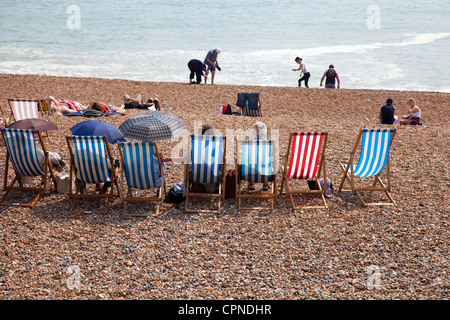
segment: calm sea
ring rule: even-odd
[[[300,55],[311,72],[310,87],[319,87],[320,79],[329,64],[334,64],[340,75],[342,88],[418,90],[450,92],[449,54],[450,50],[450,6],[448,0],[307,1],[301,0],[261,0],[257,1],[237,0],[211,1],[204,0],[98,1],[87,0],[59,1],[32,1],[2,0],[0,15],[0,73],[118,78],[138,80],[187,82],[189,73],[186,63],[193,58],[203,60],[208,50],[217,47],[223,49],[218,59],[222,68],[216,75],[216,84],[242,84],[272,86],[297,86],[298,73],[290,70],[297,67],[294,58]]]

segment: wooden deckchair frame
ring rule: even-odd
[[[391,186],[390,163],[390,152],[384,169],[378,174],[373,176],[373,182],[371,187],[358,187],[356,184],[354,172],[354,162],[355,154],[360,143],[363,133],[365,129],[361,129],[359,133],[355,144],[350,154],[347,164],[340,163],[340,167],[343,172],[343,175],[339,187],[338,192],[353,192],[359,201],[364,207],[371,206],[396,205],[396,204],[391,194]],[[380,191],[385,193],[389,200],[389,202],[380,202],[366,203],[363,199],[360,193],[365,191],[372,192]],[[392,134],[389,147],[390,148],[394,139],[397,130],[394,127]],[[380,177],[384,170],[386,173],[386,186],[383,182]],[[351,189],[343,189],[345,181],[349,181]],[[378,183],[381,187],[375,187]],[[367,180],[372,177],[366,177]],[[349,171],[350,168],[350,175]]]
[[[3,118],[3,122],[2,127],[7,127],[9,125],[9,121],[6,117],[5,111],[2,105],[0,103],[0,109],[1,117]]]
[[[274,207],[274,200],[278,197],[277,182],[278,173],[276,172],[271,175],[272,179],[270,188],[270,192],[264,193],[260,191],[248,191],[251,193],[243,193],[242,181],[246,181],[241,175],[241,164],[237,163],[240,156],[241,148],[238,148],[238,158],[235,162],[236,180],[235,182],[236,186],[236,201],[238,202],[238,206],[239,210],[268,210],[273,211]],[[242,206],[240,202],[244,199],[247,200],[251,199],[256,200],[270,200],[270,206]],[[238,140],[238,144],[242,143],[242,140]],[[275,163],[275,159],[272,159],[273,163]]]
[[[105,146],[106,151],[106,155],[109,159],[111,171],[110,177],[111,183],[110,191],[103,194],[95,194],[91,193],[83,194],[81,189],[77,186],[75,188],[75,193],[73,192],[74,176],[76,180],[77,168],[75,162],[75,157],[72,136],[66,136],[66,140],[68,147],[70,155],[70,176],[69,181],[70,189],[69,187],[68,197],[72,200],[71,202],[70,213],[95,213],[106,214],[109,209],[110,203],[115,197],[120,197],[120,190],[119,188],[116,170],[115,171],[113,160],[109,146],[106,136],[101,137]],[[97,210],[74,210],[75,205],[78,199],[82,199],[84,198],[96,198],[105,199],[105,208],[103,211]],[[114,187],[116,187],[117,193],[114,193]]]
[[[221,205],[221,200],[223,197],[223,190],[225,190],[225,186],[224,173],[226,166],[226,138],[227,137],[223,136],[223,149],[221,169],[220,176],[218,183],[218,193],[202,193],[190,192],[189,188],[191,183],[190,178],[190,165],[185,163],[184,178],[184,183],[185,189],[183,193],[186,202],[185,207],[185,211],[189,213],[220,213]],[[190,197],[195,198],[208,198],[217,200],[217,209],[190,209],[188,206]],[[190,153],[192,153],[192,135],[189,142]]]
[[[121,198],[123,202],[124,206],[124,216],[148,216],[148,213],[129,213],[127,204],[133,202],[139,202],[156,203],[156,213],[158,216],[160,209],[160,205],[162,204],[165,197],[167,193],[166,188],[165,174],[164,172],[160,154],[159,155],[157,144],[156,142],[152,142],[153,154],[158,160],[159,169],[161,177],[161,185],[159,188],[159,194],[155,197],[148,196],[146,197],[134,197],[132,193],[133,188],[127,183],[127,191],[125,194],[124,187],[124,183],[127,182],[125,169],[125,160],[121,143],[118,147],[121,159],[122,164],[121,169]],[[141,189],[135,189],[138,190],[143,190]]]
[[[322,143],[318,163],[318,167],[315,175],[312,179],[315,183],[316,190],[309,190],[291,189],[289,182],[290,179],[287,176],[290,157],[292,157],[291,150],[293,138],[296,133],[292,131],[290,134],[288,146],[284,164],[282,168],[282,180],[280,188],[280,194],[284,193],[283,192],[283,188],[286,187],[286,192],[289,196],[293,210],[304,209],[327,209],[328,207],[325,196],[326,194],[326,190],[327,189],[323,189],[319,181],[321,172],[323,173],[323,179],[325,188],[326,188],[326,160],[325,153],[327,142],[328,136],[328,132],[313,132],[310,134],[315,135],[319,134],[323,135]],[[309,206],[296,206],[293,196],[300,194],[318,195],[322,198],[323,205]],[[308,180],[306,179],[294,179],[297,180]]]
[[[32,210],[42,196],[48,189],[50,180],[51,178],[56,190],[56,180],[54,174],[56,169],[52,169],[48,151],[47,151],[41,132],[38,130],[33,130],[33,134],[38,137],[39,142],[44,153],[45,157],[43,168],[44,173],[41,177],[41,183],[40,187],[26,187],[23,183],[21,177],[16,169],[13,167],[15,175],[12,181],[8,185],[9,165],[11,160],[11,156],[7,147],[6,148],[6,159],[3,188],[4,194],[0,200],[0,205],[12,206],[30,207]],[[38,195],[30,203],[9,202],[5,202],[7,197],[11,191],[38,192]],[[2,129],[3,140],[6,146],[7,144],[6,138]],[[14,186],[17,182],[20,186]]]

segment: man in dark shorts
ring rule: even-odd
[[[326,79],[325,82],[325,88],[336,88],[336,86],[335,84],[337,79],[337,87],[339,90],[340,86],[340,80],[338,74],[334,69],[334,65],[332,63],[329,67],[329,69],[325,71],[321,79],[320,85],[322,88],[323,82],[323,80]]]
[[[222,51],[218,48],[214,49],[213,49],[208,52],[206,57],[205,58],[204,63],[207,67],[204,78],[205,78],[205,85],[207,82],[207,78],[210,70],[211,72],[211,84],[214,84],[214,78],[215,74],[216,66],[218,66],[217,56]]]
[[[206,70],[206,66],[199,60],[197,59],[193,59],[188,62],[188,67],[190,71],[190,75],[189,77],[190,81],[190,84],[201,84],[201,78],[204,74],[202,72]],[[193,82],[194,76],[195,74],[196,78],[196,82]]]

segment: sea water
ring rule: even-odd
[[[381,0],[373,1],[237,0],[212,1],[202,0],[156,0],[102,1],[84,0],[58,1],[54,0],[40,1],[1,0],[0,21],[0,73],[116,78],[135,80],[189,82],[188,61],[193,58],[203,60],[209,50],[219,47],[222,51],[218,58],[222,71],[216,71],[215,84],[279,86],[296,87],[299,73],[291,70],[298,67],[294,60],[297,56],[301,57],[311,73],[310,88],[319,87],[321,76],[331,63],[340,75],[342,88],[417,90],[450,92],[449,54],[450,44],[450,4],[448,0]]]

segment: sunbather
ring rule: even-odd
[[[86,110],[90,107],[89,106],[85,106],[78,102],[74,102],[69,100],[57,101],[53,96],[49,96],[48,101],[48,113],[49,115],[60,114],[67,114],[79,112]]]

